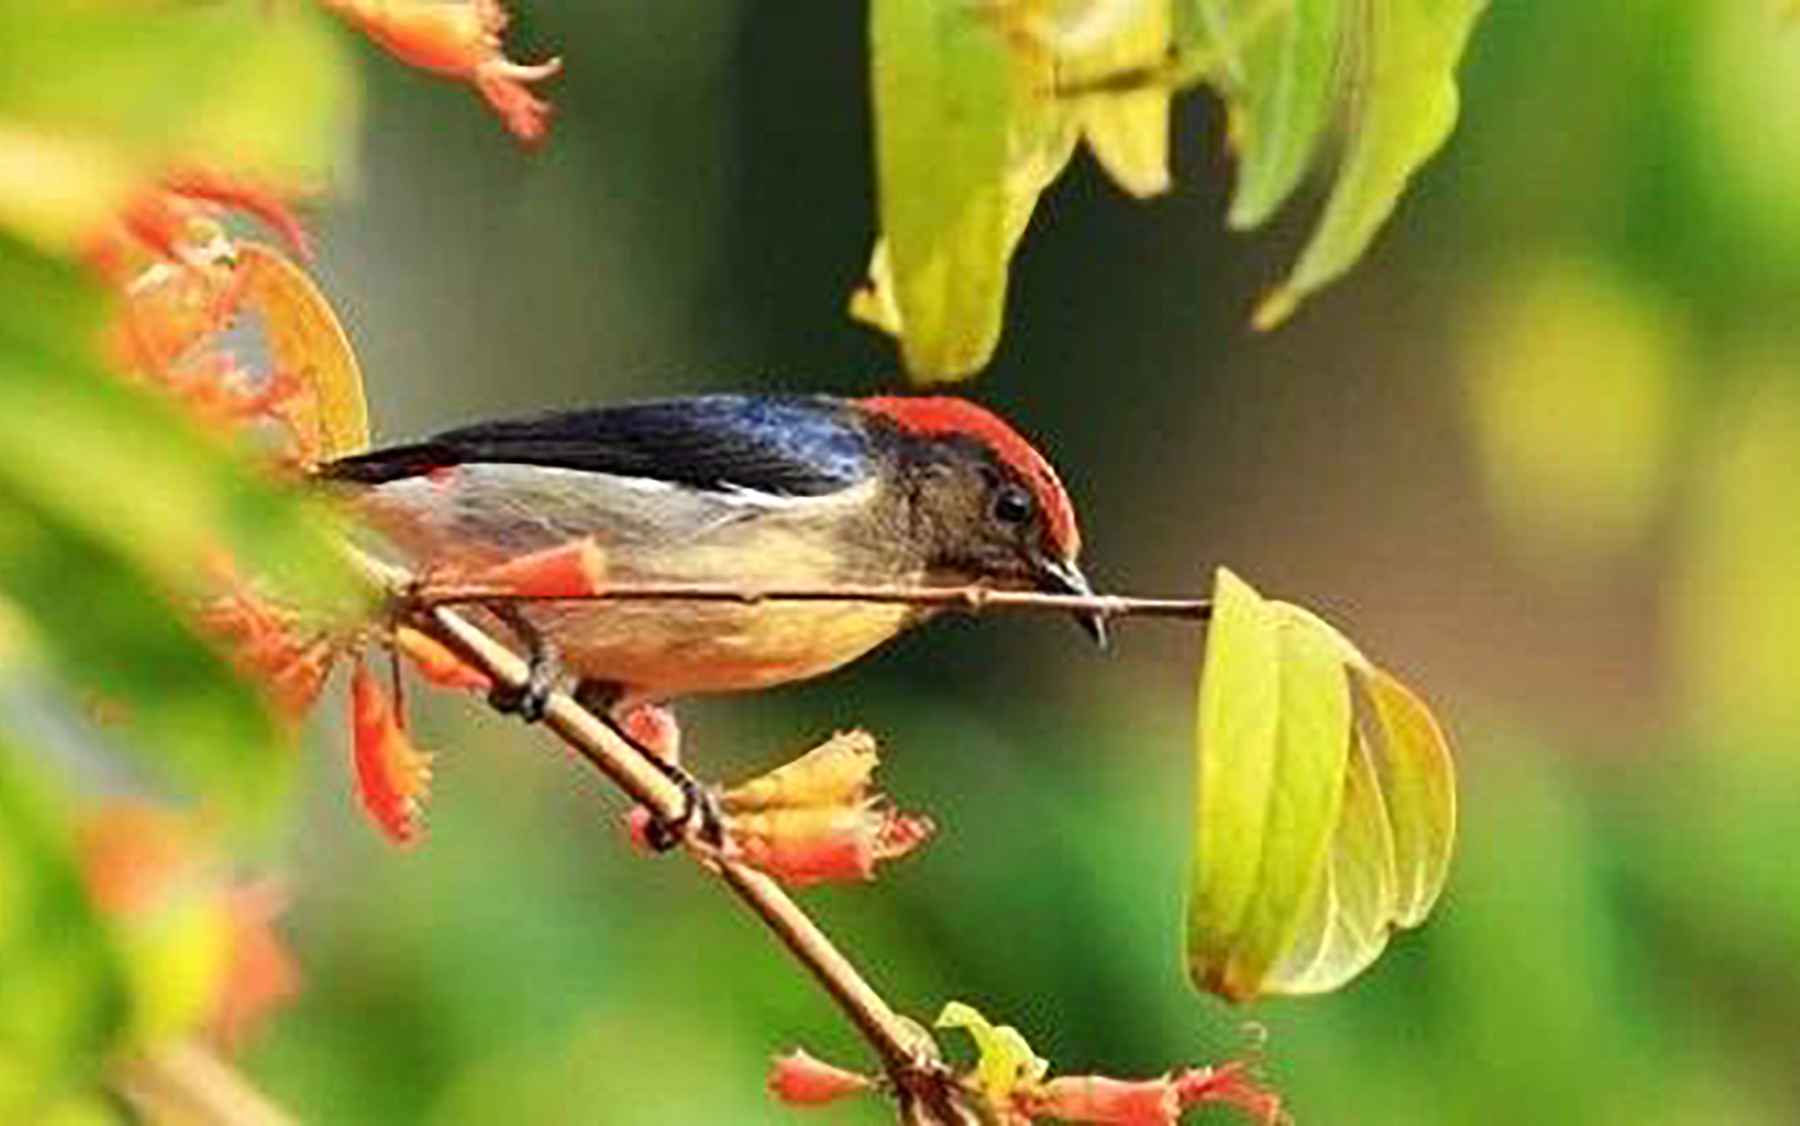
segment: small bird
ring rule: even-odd
[[[996,414],[959,397],[706,396],[641,401],[462,427],[422,441],[347,457],[323,466],[320,475],[349,491],[364,518],[422,569],[480,567],[592,535],[602,547],[612,582],[730,584],[749,589],[952,585],[1091,594],[1078,562],[1080,539],[1069,497],[1047,460]],[[589,601],[517,605],[502,615],[532,650],[534,677],[519,710],[534,719],[563,672],[576,677],[578,698],[616,716],[631,707],[694,694],[744,691],[816,676],[852,661],[933,612],[919,607],[851,601],[734,603],[687,601]],[[1098,614],[1077,615],[1096,641],[1104,642],[1104,622]]]

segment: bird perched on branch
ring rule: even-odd
[[[592,535],[604,551],[608,582],[730,584],[747,589],[954,585],[1086,594],[1091,590],[1077,563],[1081,543],[1069,497],[1047,460],[1002,419],[968,400],[944,397],[713,396],[646,401],[462,427],[423,441],[344,458],[321,468],[320,475],[351,490],[360,513],[422,569],[481,567]],[[540,716],[550,691],[564,671],[576,678],[581,700],[614,717],[633,705],[693,694],[741,691],[816,676],[854,660],[932,612],[918,607],[864,602],[573,601],[512,606],[501,613],[530,649],[534,676],[516,706],[527,719]],[[1096,640],[1104,640],[1101,617],[1081,618]]]

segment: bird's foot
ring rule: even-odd
[[[504,714],[517,715],[523,722],[534,724],[542,721],[547,713],[549,701],[556,688],[560,672],[557,662],[546,654],[532,653],[525,683],[518,685],[497,684],[489,690],[488,699],[491,706]]]
[[[711,849],[721,849],[724,844],[724,822],[722,809],[717,795],[702,785],[682,768],[658,761],[666,776],[680,788],[683,794],[683,807],[673,818],[661,818],[651,814],[644,823],[643,841],[650,849],[659,853],[669,851],[691,836],[697,842]]]
[[[520,685],[496,685],[490,689],[488,698],[491,706],[504,714],[516,715],[529,725],[541,722],[547,713],[549,701],[562,677],[562,667],[556,647],[513,605],[495,606],[494,611],[524,642],[527,652],[528,670],[525,682]]]

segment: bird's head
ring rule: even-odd
[[[914,534],[928,543],[927,568],[936,578],[981,582],[997,588],[1084,595],[1093,593],[1078,563],[1081,541],[1070,499],[1049,461],[1004,420],[970,401],[949,397],[881,397],[859,400],[857,405],[890,434],[892,472],[908,499]],[[1098,613],[1080,612],[1076,618],[1097,643],[1105,643],[1105,620]]]

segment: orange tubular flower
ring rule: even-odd
[[[773,1061],[768,1079],[768,1088],[771,1094],[784,1103],[797,1106],[817,1106],[869,1091],[874,1085],[874,1080],[869,1076],[843,1069],[815,1058],[803,1050],[798,1049]]]
[[[894,810],[871,806],[816,809],[784,809],[727,818],[730,841],[743,860],[794,887],[831,882],[865,881],[873,879],[877,863],[903,857],[930,836],[936,827],[928,818],[903,815]]]
[[[1027,1111],[1032,1117],[1047,1116],[1066,1121],[1114,1126],[1172,1126],[1179,1121],[1182,1107],[1176,1084],[1169,1076],[1148,1080],[1130,1081],[1100,1076],[1068,1076],[1049,1080],[1027,1100]]]
[[[365,809],[388,837],[397,843],[408,843],[417,833],[421,808],[428,795],[432,758],[418,750],[410,741],[376,676],[360,658],[355,667],[351,682],[354,758],[360,793]]]
[[[542,137],[551,106],[534,96],[524,84],[548,78],[562,69],[560,57],[535,65],[518,64],[504,57],[500,36],[510,18],[497,0],[324,0],[327,4],[392,54],[411,65],[472,83],[515,135],[528,142]]]
[[[902,815],[869,789],[878,760],[874,739],[864,731],[841,733],[797,759],[722,794],[730,852],[792,886],[829,882],[870,880],[878,863],[904,856],[927,839],[936,827],[927,817]]]

